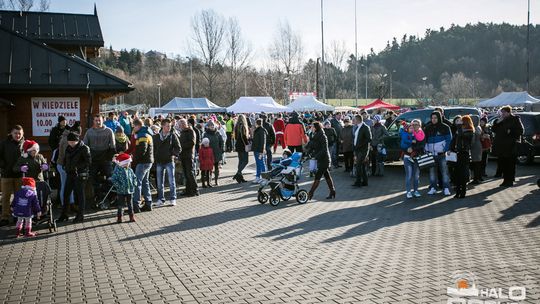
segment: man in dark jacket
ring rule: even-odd
[[[518,142],[523,134],[524,128],[522,123],[519,117],[512,114],[512,110],[510,106],[505,106],[500,109],[500,117],[493,122],[492,131],[495,135],[492,148],[493,150],[493,154],[498,157],[498,162],[501,166],[503,182],[500,186],[503,187],[512,187],[515,179],[515,172],[517,153],[517,148]]]
[[[260,117],[263,121],[263,126],[266,131],[266,144],[265,148],[266,156],[266,168],[271,168],[272,158],[272,149],[271,149],[275,142],[276,138],[275,130],[274,129],[273,125],[268,122],[268,118],[265,114],[261,114]]]
[[[91,155],[89,147],[79,140],[79,136],[75,133],[69,133],[67,137],[68,145],[65,152],[64,161],[64,169],[67,175],[64,193],[64,202],[68,202],[69,197],[72,191],[74,192],[76,201],[78,202],[78,209],[77,214],[73,222],[84,222],[85,200],[85,195],[84,191],[86,183],[88,179],[91,161]],[[68,220],[68,211],[70,204],[66,203],[63,206],[62,214],[58,219],[59,222]]]
[[[186,186],[184,192],[182,192],[182,195],[187,196],[199,196],[198,187],[196,182],[193,167],[193,163],[194,159],[196,138],[195,132],[192,127],[188,123],[186,119],[180,119],[178,123],[181,129],[180,134],[180,141],[181,149],[180,158],[184,175]]]
[[[60,141],[63,133],[66,127],[67,122],[64,116],[59,116],[58,119],[58,124],[54,127],[51,130],[48,141],[50,147],[52,151],[56,150],[59,146]]]
[[[135,167],[135,175],[137,176],[138,184],[133,195],[133,202],[134,212],[147,211],[152,211],[152,199],[150,191],[149,175],[154,161],[153,144],[152,136],[150,135],[147,127],[143,126],[143,122],[139,119],[136,119],[133,123],[133,131],[135,135],[135,147],[133,153],[133,164]],[[141,199],[141,192],[144,198],[145,204],[143,208],[139,210],[139,206]]]
[[[164,193],[164,175],[166,170],[170,190],[169,199],[169,205],[176,206],[176,193],[175,170],[175,159],[179,157],[181,149],[178,137],[176,135],[171,129],[171,122],[168,118],[161,120],[161,129],[159,133],[153,136],[154,150],[154,159],[156,164],[157,184],[157,189],[158,197],[157,206],[162,206],[165,200]]]
[[[9,225],[11,217],[10,211],[11,196],[20,189],[22,184],[21,181],[22,174],[13,170],[15,165],[22,153],[24,140],[24,132],[22,126],[16,125],[11,130],[10,134],[7,139],[6,139],[0,143],[0,162],[1,178],[2,200],[2,214],[0,222],[0,226]]]
[[[356,115],[355,118],[356,127],[355,128],[353,138],[353,147],[355,156],[356,170],[356,180],[353,186],[357,187],[366,186],[368,185],[367,168],[367,164],[369,160],[369,155],[370,143],[372,139],[370,127],[365,124],[361,115]]]
[[[266,171],[265,148],[267,147],[266,142],[267,132],[265,128],[263,127],[263,123],[262,119],[256,119],[256,125],[255,129],[253,133],[252,150],[256,161],[256,178],[252,183],[256,183],[260,182],[260,177],[262,172]]]

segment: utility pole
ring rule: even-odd
[[[326,81],[325,64],[324,53],[325,55],[324,42],[324,25],[323,21],[324,17],[323,12],[323,0],[321,0],[321,43],[322,49],[321,62],[322,82],[322,96],[323,102],[326,102]]]
[[[190,98],[193,98],[193,81],[192,64],[192,58],[190,57],[185,57],[189,60],[190,66]]]
[[[160,89],[162,84],[160,83],[157,84],[158,90],[158,106],[160,109],[161,105],[161,94]]]
[[[316,84],[315,82],[317,99],[318,98],[320,97],[319,84],[319,62],[320,58],[317,58],[316,63]]]
[[[526,78],[526,91],[529,92],[529,87],[530,67],[530,50],[529,46],[530,34],[530,0],[528,0],[528,4],[527,23],[527,31],[526,42],[527,54],[526,73],[527,73]]]
[[[355,0],[355,48],[355,107],[358,107],[358,63],[357,40],[357,0]]]

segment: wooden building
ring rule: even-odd
[[[112,75],[89,63],[88,59],[99,55],[99,49],[104,43],[96,9],[92,15],[37,12],[28,12],[0,11],[0,134],[7,134],[11,125],[19,124],[23,126],[26,138],[31,138],[39,142],[43,149],[47,151],[47,139],[51,128],[55,126],[60,115],[65,116],[69,123],[80,119],[83,130],[90,126],[93,114],[99,113],[99,104],[105,99],[128,93],[134,89],[132,84]]]

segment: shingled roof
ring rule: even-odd
[[[96,9],[94,8],[94,15],[80,14],[57,13],[41,12],[27,12],[0,10],[0,26],[18,33],[31,39],[36,40],[51,45],[72,45],[102,47],[104,42]]]
[[[57,91],[72,91],[89,90],[107,92],[128,92],[133,90],[132,84],[108,73],[74,55],[67,55],[48,46],[8,29],[0,27],[0,90],[13,92],[29,90]]]

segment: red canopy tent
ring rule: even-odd
[[[379,99],[378,99],[367,105],[359,107],[362,109],[368,110],[381,108],[393,110],[397,110],[401,108],[399,106],[387,103]]]

